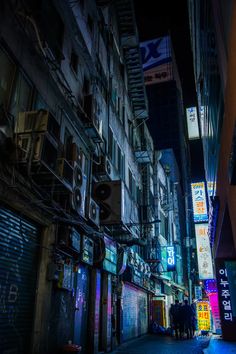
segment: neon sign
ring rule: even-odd
[[[196,183],[192,183],[191,186],[192,194],[193,210],[194,218],[194,222],[206,222],[208,221],[208,217],[206,199],[205,186],[204,182],[198,182]]]
[[[167,255],[167,271],[174,271],[176,269],[176,265],[175,252],[174,246],[168,246],[166,247]]]

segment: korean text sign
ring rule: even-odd
[[[199,182],[195,183],[191,183],[192,198],[193,206],[194,221],[195,223],[200,222],[208,222],[207,204],[206,202],[205,183],[203,182]]]
[[[197,253],[198,266],[199,274],[199,279],[205,280],[208,279],[212,279],[214,278],[213,271],[212,258],[210,246],[210,242],[208,234],[208,225],[209,224],[206,223],[202,224],[195,224],[195,233],[196,237]]]

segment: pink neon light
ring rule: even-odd
[[[220,315],[219,308],[218,297],[218,293],[210,293],[212,294],[208,294],[209,299],[212,313],[213,320],[215,324],[216,329],[219,329],[220,327]]]

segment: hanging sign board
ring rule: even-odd
[[[200,222],[208,222],[208,218],[207,207],[206,199],[205,186],[204,182],[198,182],[196,183],[191,183],[192,198],[193,206],[194,221],[195,223]]]
[[[210,331],[209,330],[211,329],[210,320],[210,307],[208,302],[206,301],[198,301],[197,304],[197,312],[198,330]]]
[[[213,271],[212,258],[210,246],[210,242],[208,234],[208,224],[206,223],[204,224],[195,224],[195,233],[196,237],[197,253],[198,266],[199,274],[199,279],[205,280],[208,279],[212,279],[214,278]]]

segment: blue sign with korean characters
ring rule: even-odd
[[[201,222],[208,222],[208,215],[206,198],[205,187],[205,183],[203,182],[198,182],[196,183],[191,183],[192,201],[193,205],[193,209],[194,223]]]
[[[176,264],[175,247],[173,246],[168,246],[166,247],[167,259],[167,271],[175,271],[176,269]]]
[[[220,312],[223,339],[227,340],[231,340],[235,339],[236,325],[236,318],[233,313],[232,304],[232,298],[230,290],[229,278],[227,272],[226,263],[224,259],[216,259],[216,277],[217,281],[218,293]]]

